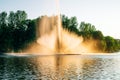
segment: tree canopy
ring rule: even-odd
[[[27,17],[27,13],[24,11],[17,10],[19,11],[15,12],[11,11],[10,12],[8,16],[6,12],[1,12],[0,15],[0,52],[6,52],[17,51],[21,49],[25,44],[26,43],[34,39],[32,38],[35,38],[35,21],[33,20],[28,20]]]
[[[27,13],[24,11],[19,10],[15,12],[11,11],[10,12],[9,14],[6,12],[5,11],[0,13],[0,52],[9,52],[14,51],[16,52],[20,50],[25,47],[28,43],[34,41],[36,38],[36,27],[38,24],[38,20],[39,18],[31,20],[29,19],[27,19]],[[94,39],[99,41],[99,44],[96,45],[103,51],[106,52],[112,52],[119,51],[120,49],[120,41],[119,39],[115,39],[110,36],[104,36],[101,31],[96,29],[95,26],[89,23],[83,22],[80,23],[80,26],[79,24],[76,17],[75,16],[73,17],[68,18],[67,16],[63,15],[61,15],[62,23],[62,27],[70,32],[73,32],[80,36],[83,36],[85,42],[86,41],[90,39]]]

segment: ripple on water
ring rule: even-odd
[[[0,79],[7,80],[5,79],[10,80],[20,79],[31,80],[68,80],[120,80],[120,59],[118,56],[113,55],[113,56],[114,57],[105,55],[106,56],[100,55],[102,56],[96,55],[87,55],[89,56],[81,55],[52,55],[44,56],[46,55],[38,56],[29,55],[22,56],[24,55],[20,56],[20,55],[16,57],[11,55],[4,56],[4,58],[2,54],[2,57],[0,57]],[[9,56],[9,58],[7,57]]]

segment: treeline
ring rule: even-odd
[[[77,18],[75,17],[68,18],[67,16],[63,15],[62,17],[62,21],[63,27],[69,31],[71,31],[75,33],[80,36],[83,36],[85,42],[86,41],[91,39],[96,40],[99,42],[96,44],[100,51],[103,52],[107,52],[111,53],[112,52],[116,52],[120,51],[120,39],[114,39],[113,37],[109,36],[104,36],[102,32],[101,31],[96,29],[95,26],[89,23],[81,22],[80,25],[78,25]]]
[[[0,52],[12,52],[12,51],[16,52],[23,48],[25,45],[27,43],[35,39],[35,21],[37,20],[33,20],[27,19],[27,13],[24,11],[17,10],[19,11],[15,12],[11,11],[8,15],[6,12],[1,12],[0,15]]]
[[[6,12],[1,12],[0,15],[0,52],[13,52],[11,51],[17,52],[21,50],[22,50],[22,48],[26,47],[27,44],[35,40],[36,40],[36,29],[37,23],[39,19],[40,18],[32,19],[34,20],[27,19],[27,13],[25,11],[21,11],[19,10],[15,12],[11,11],[8,15]],[[115,39],[109,36],[104,36],[101,31],[97,30],[94,25],[93,25],[89,23],[81,22],[79,26],[78,23],[78,22],[76,17],[74,17],[68,18],[67,16],[63,15],[61,16],[63,28],[68,30],[68,31],[76,33],[79,36],[83,36],[85,42],[86,41],[90,39],[98,40],[98,44],[97,45],[101,51],[106,52],[116,52],[120,50],[120,40]]]

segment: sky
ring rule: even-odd
[[[95,25],[96,29],[102,31],[105,36],[111,36],[115,38],[119,38],[120,40],[120,30],[119,32],[120,24],[120,0],[60,0],[60,10],[59,10],[61,14],[64,14],[69,17],[76,16],[79,23],[82,21],[84,21],[91,24]],[[28,15],[28,18],[33,19],[39,17],[37,16],[46,15],[53,15],[57,13],[58,6],[57,8],[56,4],[56,0],[0,0],[0,12],[4,11],[8,12],[10,11],[25,10]]]

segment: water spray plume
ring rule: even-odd
[[[60,4],[59,0],[56,0],[56,4],[57,10],[56,8],[57,14],[57,38],[56,36],[57,40],[56,46],[58,53],[60,53],[60,49],[62,45],[61,42],[61,40],[62,36],[61,38],[62,34],[62,29],[61,25],[62,27],[61,22],[60,11],[60,7],[59,2]]]
[[[97,51],[94,47],[95,44],[97,44],[93,41],[92,40],[87,43],[85,42],[83,42],[83,38],[81,36],[77,36],[75,33],[69,32],[69,31],[62,28],[62,23],[60,15],[59,0],[56,0],[56,15],[50,16],[44,16],[40,17],[38,21],[38,25],[35,27],[37,28],[36,31],[37,38],[35,42],[31,43],[23,52],[32,53],[49,54],[80,54],[84,53],[95,52],[95,50]]]

